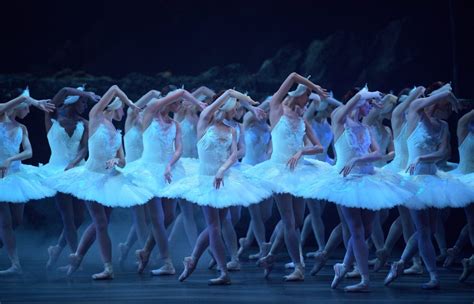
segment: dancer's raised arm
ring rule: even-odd
[[[471,111],[467,113],[460,118],[458,122],[457,129],[458,145],[461,145],[464,140],[469,133],[469,129],[468,127],[470,123],[474,121],[474,110],[471,110]]]

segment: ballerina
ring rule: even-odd
[[[98,96],[91,92],[85,92],[83,86],[76,89],[67,87],[62,89],[53,97],[52,103],[56,106],[57,110],[52,116],[49,112],[45,112],[45,123],[48,141],[51,151],[51,156],[48,163],[37,170],[38,174],[43,178],[47,179],[55,174],[75,167],[84,163],[84,159],[87,154],[88,121],[81,116],[85,110],[89,100],[94,101],[98,101]],[[78,241],[77,230],[84,221],[84,205],[82,201],[78,200],[67,194],[61,193],[57,193],[55,197],[56,206],[61,215],[63,223],[63,229],[56,245],[50,246],[48,249],[49,258],[45,267],[49,270],[55,265],[62,251],[67,244],[73,253],[77,250]]]
[[[180,159],[182,152],[181,126],[169,116],[169,113],[176,113],[183,98],[194,105],[201,107],[205,106],[187,91],[182,89],[169,92],[165,97],[152,100],[144,109],[141,129],[143,133],[143,152],[141,158],[127,165],[123,172],[139,186],[147,189],[154,194],[154,198],[146,204],[150,215],[152,232],[143,249],[137,250],[136,254],[139,262],[138,270],[140,274],[145,268],[154,245],[157,243],[160,253],[160,257],[163,261],[163,266],[156,270],[152,270],[152,275],[171,275],[176,273],[169,253],[168,237],[166,230],[165,218],[166,208],[175,208],[175,200],[165,198],[163,194],[166,190],[167,184],[176,182],[185,176],[185,171]]]
[[[271,154],[271,134],[270,127],[265,119],[259,119],[253,112],[249,111],[244,115],[243,124],[245,131],[245,146],[246,148],[245,155],[242,160],[242,164],[253,166],[258,164],[268,159]],[[245,237],[239,239],[239,243],[240,247],[237,253],[238,259],[243,255],[244,251],[250,247],[255,238],[259,247],[259,253],[249,255],[249,259],[258,259],[264,256],[268,253],[271,244],[266,242],[265,235],[265,227],[264,223],[270,218],[273,206],[273,198],[268,198],[260,203],[251,205],[248,208],[250,216],[250,223]],[[259,106],[268,116],[270,108],[269,102],[272,96],[266,98]]]
[[[89,136],[88,143],[89,157],[84,166],[79,166],[53,176],[50,183],[53,188],[60,192],[71,194],[77,198],[86,201],[86,205],[93,222],[87,227],[83,234],[76,252],[69,256],[70,262],[67,274],[71,275],[77,270],[89,248],[97,237],[104,266],[104,271],[93,275],[93,280],[104,280],[113,279],[114,275],[112,264],[112,253],[111,242],[108,231],[109,218],[113,207],[130,207],[135,205],[144,204],[153,197],[152,193],[135,185],[119,171],[125,164],[121,135],[119,131],[115,129],[112,120],[120,121],[123,116],[123,103],[137,111],[141,110],[131,102],[123,91],[118,86],[113,85],[92,108],[89,114]]]
[[[474,110],[472,110],[459,119],[457,128],[458,146],[460,159],[457,168],[451,173],[459,176],[460,180],[474,188],[474,162],[473,158],[474,154]],[[472,247],[474,247],[474,203],[472,202],[464,206],[467,222],[466,231]],[[460,282],[465,282],[474,270],[474,253],[468,258],[464,258],[462,261],[463,271],[459,279]],[[461,252],[460,245],[448,249],[448,253],[453,260]]]
[[[316,94],[311,94],[310,97],[311,103],[304,115],[305,119],[310,122],[314,132],[320,141],[324,149],[322,153],[309,156],[307,158],[312,158],[332,164],[334,164],[334,159],[331,158],[328,153],[333,141],[333,136],[331,127],[328,121],[333,110],[343,104],[332,97],[332,95],[323,100]],[[326,206],[325,202],[314,200],[305,200],[309,210],[309,214],[305,218],[301,234],[301,246],[303,247],[305,242],[308,238],[311,230],[313,231],[318,247],[318,251],[306,253],[306,257],[313,257],[326,246],[325,233],[325,228],[322,219],[322,215]]]
[[[410,175],[412,179],[422,190],[415,194],[417,198],[403,203],[410,209],[411,217],[415,224],[416,231],[412,236],[418,243],[418,249],[430,276],[430,281],[422,285],[422,289],[440,289],[440,284],[436,264],[436,257],[431,237],[436,227],[436,208],[453,207],[464,207],[474,200],[474,192],[466,185],[447,174],[437,171],[436,162],[444,158],[447,152],[448,126],[444,121],[450,114],[450,105],[456,113],[459,108],[459,102],[450,91],[432,94],[424,98],[419,98],[411,103],[407,115],[407,128],[408,166],[406,170]],[[415,250],[406,248],[400,260],[392,264],[390,271],[385,280],[386,285],[392,283],[403,271],[405,262],[414,255]],[[425,93],[429,92],[428,88]]]
[[[22,222],[25,203],[31,200],[36,200],[55,195],[55,192],[43,184],[32,169],[27,168],[21,164],[21,161],[32,157],[32,148],[29,140],[27,128],[15,120],[18,118],[23,120],[29,112],[29,106],[32,105],[46,112],[50,112],[54,110],[54,104],[49,103],[49,100],[38,100],[34,99],[29,96],[29,90],[25,90],[23,94],[7,102],[0,104],[0,217],[0,248],[4,246],[11,263],[11,265],[8,269],[0,271],[0,276],[22,274],[22,269],[17,252],[15,235],[14,231]],[[22,150],[20,153],[20,146]]]
[[[125,132],[124,139],[125,157],[126,165],[140,158],[143,151],[142,126],[143,112],[138,112],[129,108],[127,111],[127,116],[125,122]],[[127,240],[123,243],[119,243],[119,262],[122,268],[130,250],[134,243],[138,240],[141,246],[144,246],[148,236],[147,223],[147,213],[145,205],[136,205],[131,208],[132,213],[133,223],[128,233]],[[135,105],[140,108],[144,108],[152,99],[161,97],[161,93],[155,90],[151,90],[148,92],[135,102]]]
[[[383,119],[390,119],[397,97],[391,94],[387,94],[381,100],[382,108],[375,107],[370,111],[368,115],[363,118],[363,123],[367,125],[371,128],[371,131],[376,140],[381,152],[384,156],[378,161],[373,163],[375,167],[381,167],[394,158],[394,151],[392,131],[388,126],[383,125]],[[387,209],[376,211],[375,218],[372,227],[371,239],[376,250],[382,249],[385,239],[384,233],[382,229],[382,225],[388,216],[389,210]],[[375,264],[373,269],[377,272],[380,267],[377,263],[378,261],[376,258],[375,261],[369,261],[369,265],[371,263]]]
[[[412,102],[421,96],[425,89],[422,86],[411,89],[405,89],[400,92],[398,99],[398,104],[392,112],[391,123],[394,139],[393,143],[395,155],[391,162],[383,167],[384,170],[388,170],[394,173],[399,173],[405,170],[407,166],[408,157],[407,138],[406,128],[407,124],[406,117],[407,111]],[[374,266],[374,272],[380,270],[386,263],[397,241],[402,235],[407,246],[414,245],[408,242],[414,231],[414,224],[411,218],[408,208],[402,205],[397,206],[399,214],[398,218],[393,222],[390,228],[386,239],[382,247],[376,251],[377,261]],[[421,274],[423,270],[419,256],[413,257],[413,265],[404,271],[405,274]]]
[[[237,99],[246,101],[250,103],[255,103],[249,97],[234,90],[228,90],[216,96],[214,102],[203,110],[199,118],[197,129],[199,165],[198,171],[170,185],[166,192],[166,196],[173,198],[181,198],[201,206],[208,226],[200,233],[191,256],[185,258],[183,263],[185,268],[178,280],[183,281],[188,278],[195,269],[200,258],[209,245],[221,273],[219,278],[209,280],[209,285],[226,285],[231,283],[226,264],[225,252],[220,223],[227,212],[229,206],[236,205],[246,206],[257,203],[271,195],[271,191],[263,184],[257,181],[252,181],[246,177],[238,170],[230,167],[237,161],[237,143],[235,129],[228,126],[223,122],[227,112],[235,111],[237,104]]]
[[[174,117],[176,121],[178,121],[182,130],[182,139],[183,152],[181,158],[185,171],[192,172],[197,169],[198,164],[197,143],[197,125],[199,117],[198,113],[200,108],[184,100],[180,108]],[[196,222],[195,215],[198,210],[197,206],[185,200],[179,200],[178,203],[181,213],[177,216],[170,234],[169,239],[171,240],[177,238],[178,227],[183,226],[190,248],[193,248],[196,242],[198,235],[198,227]],[[194,97],[202,102],[204,102],[210,99],[215,95],[214,91],[205,86],[202,86],[192,92]]]
[[[258,265],[265,268],[264,274],[266,278],[271,271],[276,258],[275,254],[283,239],[295,268],[291,274],[284,277],[285,281],[304,281],[304,268],[300,250],[300,244],[299,227],[303,224],[304,210],[304,201],[297,197],[297,190],[313,177],[318,171],[315,166],[309,165],[299,161],[303,155],[321,153],[323,148],[314,134],[309,123],[302,118],[304,108],[308,101],[309,96],[313,90],[324,99],[328,96],[324,89],[296,73],[291,73],[285,80],[270,101],[270,109],[269,116],[272,129],[272,142],[273,148],[271,158],[247,170],[248,173],[271,184],[275,200],[281,216],[281,223],[269,254],[259,259]],[[311,144],[304,147],[304,136],[307,136]],[[294,83],[299,83],[295,91],[289,92]]]
[[[380,106],[376,101],[382,95],[378,92],[370,92],[365,88],[357,93],[343,106],[334,111],[332,117],[332,128],[334,133],[335,149],[337,156],[336,165],[332,168],[332,173],[320,179],[313,179],[313,184],[301,189],[300,193],[301,197],[323,199],[339,204],[350,231],[351,236],[349,240],[343,263],[334,264],[335,275],[330,288],[336,288],[343,279],[355,259],[361,275],[361,283],[345,287],[345,291],[350,292],[368,291],[370,283],[368,269],[368,249],[365,240],[371,233],[375,211],[395,206],[412,197],[414,191],[409,191],[403,183],[402,178],[397,175],[374,169],[373,162],[378,161],[384,157],[380,151],[377,143],[368,126],[360,122],[361,118],[367,115],[373,106]]]

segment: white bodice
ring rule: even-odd
[[[182,133],[182,142],[183,150],[182,157],[197,158],[197,146],[196,148],[197,140],[197,134],[196,125],[186,117],[180,122]]]
[[[236,139],[237,143],[239,142],[240,138],[240,124],[237,122],[233,120],[229,120],[225,119],[224,118],[223,123],[226,125],[233,128],[236,132]]]
[[[215,126],[210,126],[206,131],[206,132],[197,143],[197,147],[199,159],[199,173],[205,175],[215,175],[219,169],[229,157],[231,152],[232,138],[232,133],[217,129]]]
[[[387,150],[390,143],[390,136],[387,132],[385,127],[382,125],[378,126],[374,125],[371,128],[372,133],[379,147],[381,155],[385,155],[387,152]],[[374,166],[379,167],[383,167],[386,163],[383,159],[378,161],[374,162]]]
[[[370,151],[371,139],[371,135],[368,127],[363,125],[350,127],[346,125],[343,132],[337,140],[334,145],[337,157],[335,168],[338,172],[353,158],[362,156],[368,154]],[[350,173],[363,174],[371,174],[375,171],[372,163],[356,164]]]
[[[245,129],[245,135],[244,135],[246,151],[245,156],[242,160],[242,164],[243,163],[251,165],[255,165],[268,159],[268,155],[267,152],[269,143],[271,138],[270,129],[266,122],[267,121],[257,121],[249,127]]]
[[[271,157],[272,161],[283,163],[287,163],[288,161],[293,155],[304,147],[305,124],[303,118],[298,118],[292,121],[285,115],[283,115],[273,129],[271,133],[272,140],[273,150]]]
[[[316,135],[320,142],[323,148],[324,149],[322,153],[317,154],[309,156],[310,158],[314,158],[321,161],[327,162],[329,159],[328,153],[328,149],[333,139],[333,135],[330,124],[328,122],[325,118],[321,123],[313,119],[311,124],[313,131]]]
[[[396,171],[401,171],[406,169],[408,160],[407,134],[407,125],[408,124],[404,123],[400,131],[400,132],[396,138],[394,138],[394,152],[395,154],[394,158],[391,162],[391,167],[399,169]]]
[[[417,157],[435,152],[437,150],[439,143],[439,139],[442,131],[435,133],[431,131],[427,128],[426,123],[422,120],[420,120],[415,128],[412,132],[407,138],[408,156],[408,164],[413,163]],[[437,167],[435,163],[431,162],[421,162],[416,166],[414,175],[433,175],[437,172]]]
[[[111,132],[105,125],[101,124],[96,130],[94,134],[89,137],[88,143],[89,157],[86,162],[85,167],[89,170],[102,173],[107,173],[113,169],[106,170],[106,162],[111,159],[116,157],[117,152],[120,148],[121,144],[121,133],[118,129],[114,132]]]
[[[458,148],[459,152],[459,164],[457,168],[458,171],[464,174],[473,173],[474,171],[474,133],[470,131],[464,140]]]
[[[47,135],[47,139],[51,150],[51,155],[48,163],[57,166],[65,167],[76,157],[79,150],[81,140],[85,130],[84,123],[81,121],[77,122],[75,129],[72,135],[73,136],[69,136],[65,129],[63,128],[57,120],[52,119],[52,125]]]
[[[142,133],[141,129],[139,125],[134,125],[125,133],[124,137],[125,155],[126,163],[129,163],[140,158],[142,154],[143,150],[143,144]]]
[[[175,151],[174,143],[176,136],[176,125],[174,121],[169,126],[165,126],[154,119],[153,120],[147,129],[143,133],[143,149],[142,158],[144,161],[148,161],[158,163],[168,163],[171,159]]]
[[[22,142],[23,137],[23,133],[21,127],[17,127],[11,130],[8,130],[5,124],[0,122],[0,164],[4,162],[7,159],[19,153],[20,151],[20,146]],[[7,173],[8,174],[18,171],[21,163],[20,161],[15,161],[11,163],[11,164]]]

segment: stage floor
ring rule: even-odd
[[[372,288],[371,293],[359,294],[349,294],[344,292],[342,286],[356,282],[355,280],[345,280],[339,289],[333,291],[329,286],[333,276],[332,265],[337,261],[333,260],[314,278],[308,274],[304,282],[294,283],[283,282],[282,277],[285,273],[282,262],[277,265],[269,280],[263,279],[262,271],[254,266],[254,262],[244,261],[242,271],[232,273],[232,286],[208,287],[207,280],[216,276],[216,272],[203,268],[208,262],[207,258],[202,260],[199,269],[184,283],[177,282],[177,276],[163,277],[151,277],[148,272],[140,276],[133,271],[133,262],[130,258],[126,271],[121,271],[116,264],[116,278],[111,281],[93,281],[89,276],[102,269],[98,257],[86,259],[84,270],[76,273],[73,278],[68,279],[58,272],[46,273],[44,269],[44,257],[40,259],[23,259],[24,276],[20,277],[0,278],[0,304],[15,303],[118,303],[122,302],[133,303],[290,303],[338,303],[343,302],[388,303],[474,303],[474,277],[464,284],[456,282],[460,272],[460,267],[450,270],[440,269],[442,289],[438,291],[422,291],[419,285],[427,280],[427,274],[420,276],[404,276],[388,288],[383,286],[383,280],[388,269],[371,274]],[[3,269],[8,265],[3,252],[0,265]],[[176,264],[178,274],[182,269],[182,264]],[[308,259],[307,273],[312,266],[312,262]]]

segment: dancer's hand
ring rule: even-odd
[[[295,169],[298,162],[302,155],[302,153],[303,152],[299,151],[292,156],[287,163],[287,166],[291,169],[289,170],[293,170]]]
[[[45,112],[53,112],[55,109],[56,108],[54,104],[50,102],[52,100],[50,99],[46,99],[42,100],[35,100],[35,102],[32,102],[32,105],[41,110]]]
[[[329,95],[326,89],[325,89],[318,85],[316,85],[315,91],[321,98],[323,100],[329,97]]]
[[[454,98],[449,98],[449,101],[451,105],[453,111],[457,113],[459,113],[462,107],[461,104],[457,98],[453,95],[451,96]]]
[[[350,159],[339,173],[339,174],[343,174],[343,177],[345,177],[350,174],[351,171],[356,164],[357,163],[357,159],[353,158],[351,159]]]
[[[216,189],[218,189],[222,186],[220,185],[224,186],[224,181],[223,176],[224,178],[224,173],[220,170],[219,170],[216,175],[214,180],[213,184]]]
[[[89,97],[88,95],[88,97],[94,102],[98,102],[100,100],[101,96],[97,95],[93,92],[88,92]]]
[[[7,174],[9,168],[11,164],[11,161],[8,159],[7,159],[1,164],[0,165],[0,178],[4,178]]]
[[[132,102],[129,106],[131,110],[137,113],[141,111],[142,111],[142,109],[133,103]]]
[[[413,175],[415,172],[415,170],[417,166],[421,161],[419,157],[417,157],[414,162],[410,164],[407,168],[405,172],[407,172],[411,175]]]
[[[119,164],[120,161],[119,158],[114,158],[112,159],[111,159],[107,161],[106,162],[106,169],[111,169],[115,167],[115,166]]]
[[[172,179],[171,168],[168,164],[167,166],[164,173],[164,177],[167,183],[171,183]]]

